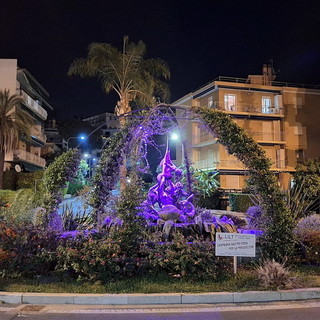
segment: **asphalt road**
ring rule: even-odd
[[[34,320],[137,320],[221,320],[262,320],[266,319],[271,320],[320,320],[320,300],[309,301],[284,303],[251,304],[233,305],[203,305],[169,306],[160,306],[119,307],[111,306],[107,307],[87,306],[56,305],[46,306],[22,305],[16,306],[4,305],[0,305],[0,320],[17,320],[21,319]]]

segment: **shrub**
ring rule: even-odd
[[[260,206],[253,206],[249,207],[246,213],[248,217],[248,224],[249,228],[256,228],[260,226],[261,224],[261,222],[262,210]]]
[[[55,220],[56,212],[55,212],[62,201],[64,189],[66,188],[67,184],[71,179],[75,177],[80,161],[81,156],[79,150],[75,149],[71,149],[61,155],[54,160],[45,171],[42,181],[43,197],[39,204],[42,207],[46,209],[46,213],[44,217],[43,221],[37,221],[40,223],[39,226],[47,228],[49,224]]]
[[[231,209],[231,211],[240,212],[245,212],[247,211],[249,207],[253,205],[250,194],[236,193],[231,193],[229,196],[229,201]]]
[[[153,246],[149,250],[149,259],[154,271],[159,272],[159,273],[164,271],[173,277],[187,277],[193,279],[197,279],[204,280],[208,278],[220,279],[230,274],[232,269],[231,259],[223,257],[216,257],[214,244],[211,242],[200,242],[196,241],[190,244],[180,233],[176,233],[173,238],[172,242],[155,242]]]
[[[11,205],[13,202],[16,196],[16,192],[11,190],[0,190],[0,206],[3,206],[7,204]]]
[[[21,276],[44,275],[49,274],[54,268],[56,264],[55,258],[56,242],[56,235],[52,232],[40,230],[30,225],[26,225],[23,227],[19,227],[2,222],[0,225],[0,241],[1,245],[0,252],[0,273],[2,276],[17,277]]]
[[[142,202],[144,198],[142,182],[135,174],[130,175],[131,183],[127,184],[126,188],[122,193],[118,203],[116,207],[117,212],[117,216],[123,221],[123,226],[116,231],[113,236],[114,236],[115,240],[118,240],[121,246],[122,251],[130,256],[135,254],[140,242],[144,239],[145,221],[142,217],[138,215],[139,210],[138,208]]]
[[[31,172],[32,173],[22,172],[17,175],[17,180],[16,185],[17,189],[29,188],[36,189],[38,184],[39,184],[41,179],[42,179],[44,171],[40,170],[39,171]]]
[[[34,197],[34,193],[32,189],[20,189],[14,192],[15,196],[14,200],[9,207],[5,210],[4,214],[7,219],[17,224],[24,223],[29,223],[32,221],[34,213],[34,203],[33,205]]]
[[[4,172],[3,181],[3,189],[5,189],[16,190],[16,186],[17,180],[18,172],[17,172],[13,170],[9,170],[11,171],[6,171]]]
[[[71,276],[76,277],[80,279],[109,281],[113,278],[127,278],[144,274],[148,264],[145,258],[138,256],[128,256],[122,251],[119,243],[106,235],[96,234],[79,233],[76,237],[72,237],[62,240],[57,250],[58,266],[56,268],[69,272]]]
[[[75,178],[69,183],[68,188],[66,193],[74,196],[78,194],[83,188],[84,187],[83,183],[79,180]]]
[[[320,215],[316,214],[303,219],[300,221],[295,229],[295,232],[302,246],[303,250],[304,258],[309,262],[320,263]]]
[[[284,264],[281,264],[277,262],[273,259],[274,260],[268,260],[264,261],[261,265],[257,267],[258,278],[262,286],[266,288],[285,288],[291,281],[289,271],[284,266]]]
[[[219,190],[217,190],[213,192],[209,195],[208,196],[198,195],[195,200],[198,207],[212,209],[218,209],[220,204],[220,194]]]

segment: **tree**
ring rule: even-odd
[[[30,114],[23,110],[19,105],[24,101],[20,96],[15,94],[11,95],[8,89],[0,90],[0,190],[3,186],[3,178],[4,164],[5,154],[12,151],[18,146],[19,140],[19,135],[22,134],[29,136],[30,134],[30,130],[33,124],[33,120]]]
[[[320,158],[314,158],[316,159],[311,159],[307,161],[302,164],[300,164],[296,167],[296,171],[293,175],[295,183],[300,186],[303,186],[303,192],[307,194],[311,197],[314,197],[320,194]]]
[[[68,72],[69,75],[77,75],[81,77],[98,77],[102,84],[103,88],[107,94],[114,90],[117,94],[119,98],[115,110],[116,116],[121,116],[131,111],[132,103],[154,105],[156,101],[156,96],[167,99],[169,95],[169,91],[166,83],[159,79],[169,79],[170,73],[168,66],[162,59],[144,59],[146,48],[145,44],[141,41],[136,44],[129,41],[128,36],[123,37],[123,47],[121,51],[107,43],[93,43],[89,45],[87,58],[75,59],[71,65]],[[122,126],[126,123],[123,117],[119,119]]]
[[[123,47],[121,51],[107,43],[93,43],[89,45],[88,54],[87,58],[75,59],[71,65],[68,72],[69,75],[77,75],[81,77],[98,77],[102,84],[103,88],[107,94],[114,90],[117,94],[119,98],[115,110],[116,115],[120,116],[120,124],[122,129],[126,123],[125,117],[121,117],[131,111],[131,108],[134,103],[140,105],[149,105],[153,106],[156,102],[156,96],[167,99],[169,95],[169,88],[160,78],[169,79],[170,73],[168,66],[162,59],[144,59],[146,48],[145,44],[141,40],[137,44],[130,42],[127,35],[123,39]],[[120,188],[123,190],[125,186],[126,168],[124,160],[124,164],[120,169]]]

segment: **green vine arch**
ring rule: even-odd
[[[190,107],[193,113],[218,139],[220,143],[226,147],[229,153],[237,157],[248,169],[250,177],[250,183],[256,195],[259,197],[263,211],[263,221],[264,235],[261,239],[263,253],[265,258],[273,258],[277,261],[281,261],[287,257],[292,255],[294,250],[295,240],[293,232],[294,224],[294,219],[289,209],[286,205],[283,192],[278,185],[278,181],[274,174],[270,171],[271,163],[260,146],[250,137],[246,134],[244,130],[235,123],[230,116],[220,111],[211,108],[203,107]],[[158,108],[168,108],[172,106],[168,105],[160,105],[151,109],[148,113],[144,112],[144,120],[136,121],[131,127],[127,126],[114,135],[102,155],[100,160],[99,167],[93,181],[94,186],[90,202],[94,209],[97,217],[102,213],[110,195],[111,191],[116,185],[124,154],[132,153],[132,139],[138,144],[142,141],[135,137],[134,130],[139,126],[147,124],[152,118],[152,114],[156,112]]]

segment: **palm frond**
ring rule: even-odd
[[[24,134],[29,137],[30,131],[33,124],[33,119],[31,115],[22,109],[21,109],[19,105],[24,100],[19,96],[15,94],[10,96],[9,90],[0,91],[0,150],[4,152],[9,152],[17,146],[19,141],[19,135]]]

